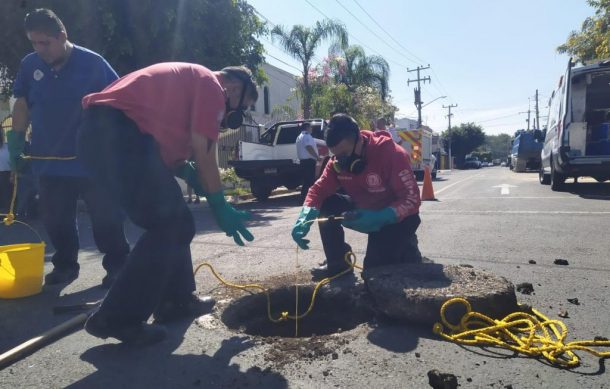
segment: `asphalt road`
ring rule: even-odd
[[[454,374],[462,388],[496,387],[531,388],[610,388],[610,376],[603,361],[580,351],[582,365],[572,370],[558,369],[541,361],[500,350],[458,346],[439,339],[428,329],[373,318],[324,339],[325,347],[320,347],[318,338],[280,339],[268,340],[225,327],[220,310],[198,322],[181,322],[171,326],[168,340],[146,349],[129,349],[112,340],[102,341],[78,330],[0,371],[0,388],[85,388],[274,387],[428,388],[427,372],[432,369]],[[443,172],[433,184],[438,201],[426,202],[421,207],[422,224],[418,232],[421,253],[439,264],[469,264],[505,277],[515,284],[530,281],[534,287],[533,295],[517,294],[519,300],[533,306],[554,319],[561,309],[567,310],[568,341],[590,339],[596,336],[610,337],[610,314],[607,295],[610,291],[610,273],[607,232],[610,228],[610,183],[603,185],[591,182],[567,185],[565,192],[554,192],[538,183],[535,173],[512,173],[507,168],[495,167],[472,171]],[[238,282],[268,282],[272,279],[308,283],[307,270],[324,259],[316,227],[312,228],[312,249],[296,255],[289,231],[301,207],[295,193],[271,198],[267,203],[245,202],[238,206],[255,214],[250,226],[256,241],[241,249],[215,228],[206,204],[192,206],[199,231],[192,245],[194,262],[210,261],[225,278]],[[97,300],[103,296],[101,257],[95,250],[86,213],[79,216],[81,236],[81,277],[68,286],[44,288],[43,293],[26,299],[0,300],[0,353],[72,317],[52,315],[51,306]],[[32,240],[31,233],[20,227],[1,227],[0,244]],[[204,270],[197,277],[199,293],[223,294],[224,288]],[[364,254],[365,241],[359,233],[347,232],[347,239],[359,258]],[[132,243],[140,231],[129,224],[128,234]],[[568,260],[569,266],[554,265],[557,258]],[[567,298],[578,298],[580,305],[569,304]],[[31,224],[44,236],[43,228],[37,223]]]

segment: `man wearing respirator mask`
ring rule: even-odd
[[[244,111],[258,99],[258,93],[250,71],[244,67],[228,67],[216,72],[199,65],[186,63],[161,63],[133,72],[118,80],[102,91],[83,97],[84,117],[79,136],[79,156],[90,170],[94,179],[107,190],[107,196],[122,207],[130,219],[145,230],[134,247],[123,270],[107,295],[98,311],[91,316],[85,327],[90,334],[101,338],[114,337],[128,344],[143,345],[157,342],[165,338],[165,328],[159,324],[187,316],[195,317],[209,312],[214,304],[213,299],[196,297],[190,247],[195,230],[193,218],[174,175],[185,178],[198,195],[206,197],[219,227],[238,244],[243,245],[242,237],[251,242],[254,238],[243,224],[250,217],[246,212],[238,211],[226,202],[222,189],[216,156],[216,145],[220,126],[234,128],[241,126]],[[145,323],[152,313],[156,324]]]
[[[420,221],[419,215],[420,197],[419,189],[411,168],[409,157],[404,149],[394,143],[389,133],[361,131],[353,118],[345,114],[336,114],[331,118],[326,135],[326,143],[334,157],[326,166],[325,170],[309,191],[299,216],[292,230],[292,237],[302,250],[308,248],[309,240],[304,239],[314,219],[344,215],[345,219],[321,221],[319,227],[327,265],[323,270],[330,277],[350,267],[344,258],[351,248],[345,241],[343,226],[368,235],[367,251],[362,265],[366,268],[386,265],[421,261],[416,234]],[[339,188],[343,189],[343,194],[336,193]]]

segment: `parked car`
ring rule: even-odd
[[[540,184],[551,185],[551,189],[555,191],[560,190],[568,177],[591,176],[601,183],[610,179],[610,87],[610,60],[576,68],[570,58],[566,72],[560,79],[557,89],[553,92],[549,101],[549,111],[543,150],[541,156],[542,163],[539,172]]]
[[[323,138],[326,123],[321,119],[312,119],[308,120],[301,120],[278,122],[261,134],[259,142],[253,142],[239,141],[238,146],[238,156],[237,160],[227,162],[235,169],[237,176],[250,181],[251,192],[256,199],[262,201],[266,200],[274,189],[283,185],[289,189],[295,189],[302,184],[304,176],[297,155],[296,140],[301,131],[301,124],[306,121],[311,123],[313,130],[313,136],[316,142],[319,154],[323,159],[317,163],[316,172],[317,177],[328,160],[329,151]]]
[[[475,157],[471,157],[473,158],[468,158],[465,160],[464,167],[466,169],[480,169],[481,167],[481,162]]]

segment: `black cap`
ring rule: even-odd
[[[325,136],[326,143],[328,147],[334,147],[343,140],[348,138],[357,139],[360,130],[356,121],[351,116],[341,113],[340,114],[336,114],[330,119]]]

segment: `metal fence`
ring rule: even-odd
[[[230,129],[220,134],[218,144],[218,164],[220,168],[229,168],[228,161],[237,159],[238,141],[257,142],[260,135],[260,128],[261,127],[249,124],[244,124],[238,129],[234,130]]]

